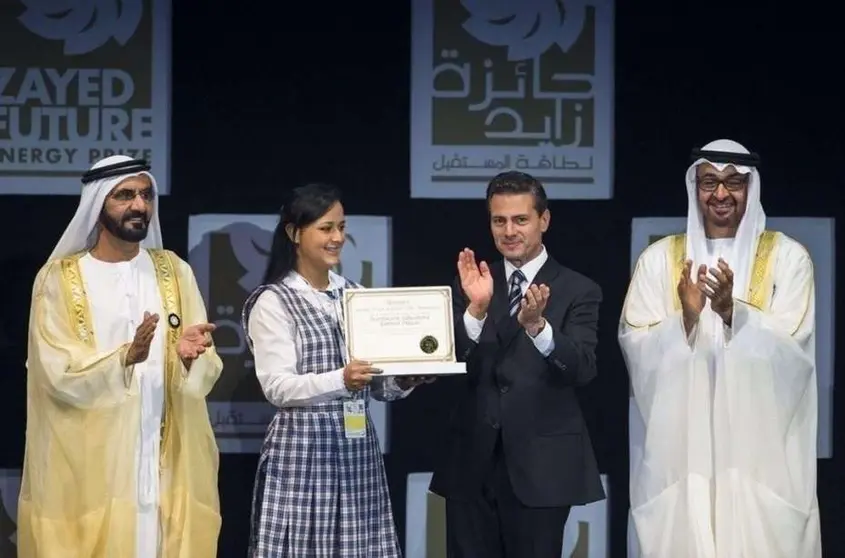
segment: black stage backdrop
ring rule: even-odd
[[[283,189],[311,180],[333,181],[344,189],[347,214],[393,216],[393,284],[399,286],[445,283],[453,279],[455,255],[466,245],[488,258],[494,257],[483,201],[415,200],[409,199],[409,101],[410,10],[406,2],[269,4],[215,1],[193,8],[182,2],[174,8],[172,195],[161,200],[161,217],[166,245],[187,259],[188,215],[202,213],[275,213]],[[842,218],[843,96],[841,55],[845,47],[832,6],[790,4],[761,12],[737,7],[738,3],[695,4],[658,0],[651,2],[619,2],[616,11],[616,71],[615,198],[608,201],[551,201],[552,226],[546,238],[548,250],[561,262],[596,279],[606,294],[600,323],[599,378],[580,394],[602,471],[608,475],[612,493],[610,557],[625,556],[628,380],[616,339],[616,327],[629,276],[631,217],[684,215],[687,203],[683,179],[690,148],[720,137],[733,138],[763,155],[763,203],[769,215]],[[25,339],[30,290],[35,273],[59,239],[78,202],[76,197],[2,196],[0,265],[4,286],[0,346],[3,352],[0,379],[1,467],[16,468],[22,463],[25,416]],[[447,380],[423,387],[406,401],[391,405],[391,450],[386,459],[398,527],[404,541],[405,479],[410,472],[430,471],[441,441],[450,397]],[[221,455],[220,486],[223,520],[219,557],[244,556],[256,455]],[[834,429],[834,458],[819,462],[819,491],[825,556],[845,554],[842,514],[843,434]],[[834,424],[842,424],[842,388],[835,389]],[[845,245],[841,225],[835,234],[839,245]],[[843,316],[841,294],[834,315]],[[841,347],[844,327],[833,337]]]

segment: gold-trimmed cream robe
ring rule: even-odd
[[[221,519],[217,483],[219,458],[205,399],[222,371],[222,363],[212,346],[186,369],[176,353],[176,343],[185,327],[207,321],[206,310],[190,266],[167,250],[142,250],[132,262],[103,263],[84,252],[49,262],[38,273],[33,290],[29,328],[26,451],[19,504],[17,542],[20,555],[29,558],[207,558],[216,556]],[[147,361],[131,366],[124,365],[127,351],[145,310],[161,315]]]

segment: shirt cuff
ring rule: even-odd
[[[349,397],[353,394],[346,388],[344,380],[344,374],[345,368],[340,368],[327,373],[323,374],[325,382],[324,387],[327,393],[337,394],[342,397]]]
[[[546,320],[543,327],[537,335],[533,337],[529,336],[536,348],[544,357],[548,357],[554,349],[555,345],[554,342],[553,331]]]
[[[480,320],[471,315],[468,310],[464,312],[463,321],[468,338],[476,344],[480,338],[483,327],[486,320],[486,316]]]

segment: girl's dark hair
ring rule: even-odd
[[[280,211],[280,218],[275,230],[266,270],[264,275],[263,284],[271,284],[282,280],[296,265],[296,247],[286,231],[287,225],[293,225],[295,238],[296,232],[320,219],[336,203],[341,202],[341,193],[336,187],[321,183],[313,183],[292,189]]]

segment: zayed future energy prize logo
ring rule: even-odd
[[[169,96],[160,94],[167,81],[160,79],[166,69],[166,51],[154,43],[154,28],[168,22],[168,0],[6,0],[0,8],[0,193],[79,194],[79,173],[103,157],[118,154],[147,158],[162,175],[161,159],[166,149],[166,106]]]
[[[550,199],[611,198],[610,169],[612,162],[613,104],[613,0],[524,0],[508,2],[485,0],[413,0],[412,31],[412,197],[478,198],[492,175],[504,170],[517,169],[532,173],[546,184]]]

